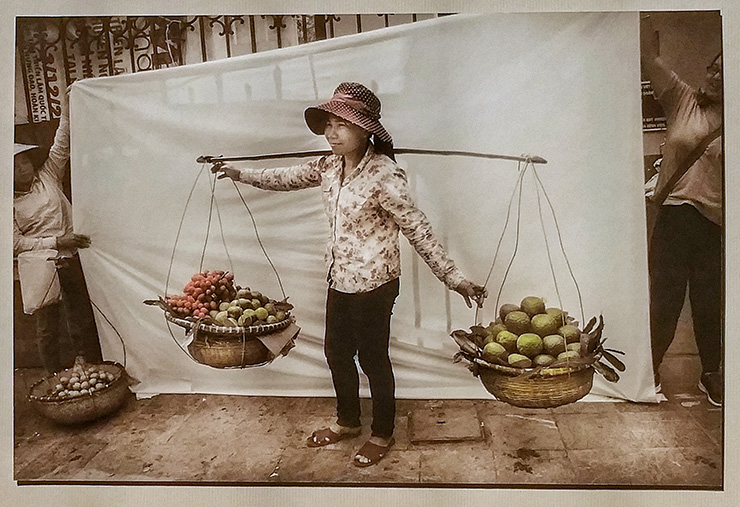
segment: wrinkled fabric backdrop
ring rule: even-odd
[[[526,295],[538,295],[581,320],[580,293],[585,320],[603,313],[608,346],[624,351],[627,370],[615,385],[596,375],[592,395],[654,402],[650,359],[637,13],[564,13],[454,16],[241,57],[157,71],[76,82],[71,93],[73,194],[75,230],[92,236],[92,248],[81,252],[91,298],[106,317],[95,311],[105,358],[122,362],[139,383],[134,388],[140,397],[161,393],[216,393],[289,396],[333,396],[333,391],[322,349],[326,286],[323,253],[329,229],[318,188],[292,192],[270,192],[239,185],[253,214],[263,243],[280,276],[302,332],[290,354],[260,368],[220,370],[193,362],[174,339],[184,340],[184,330],[166,322],[160,309],[142,304],[144,300],[178,292],[199,268],[205,243],[204,269],[234,270],[236,281],[280,300],[278,281],[259,245],[247,211],[230,181],[217,180],[210,233],[206,242],[212,181],[196,158],[202,155],[236,156],[327,149],[324,138],[311,134],[303,121],[303,109],[327,99],[340,81],[360,81],[375,91],[382,101],[382,121],[399,147],[542,156],[549,162],[535,167],[557,216],[557,225],[531,171],[524,176],[518,226],[516,198],[488,286],[490,296],[477,318],[486,325],[496,317],[496,301],[517,303]],[[519,174],[517,161],[400,154],[397,161],[406,169],[415,198],[460,269],[471,279],[483,284],[489,272]],[[456,293],[448,292],[402,237],[403,276],[393,319],[391,351],[399,398],[490,398],[463,363],[451,363],[457,348],[448,333],[475,324],[476,315]],[[244,163],[249,167],[295,165],[300,159]],[[514,260],[502,288],[502,280],[515,250]]]

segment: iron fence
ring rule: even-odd
[[[47,122],[59,117],[60,110],[59,94],[70,84],[79,79],[141,72],[156,69],[222,59],[409,23],[443,15],[439,14],[362,14],[344,15],[328,14],[316,15],[295,14],[291,15],[225,15],[72,17],[17,17],[17,77],[16,104],[25,104],[25,108],[16,106],[16,124]]]

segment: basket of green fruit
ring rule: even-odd
[[[101,363],[86,363],[78,356],[73,367],[43,378],[32,385],[29,391],[28,398],[35,409],[42,415],[57,423],[64,424],[77,424],[89,422],[111,414],[121,407],[130,394],[129,385],[129,378],[121,364],[108,361]]]
[[[617,382],[620,376],[615,370],[624,371],[625,365],[614,355],[622,352],[603,348],[603,317],[593,318],[581,329],[576,321],[559,308],[546,308],[542,298],[528,295],[519,305],[505,304],[500,309],[498,319],[485,327],[479,325],[471,327],[469,331],[456,330],[451,335],[461,349],[455,356],[456,361],[466,359],[474,375],[478,376],[486,390],[500,400],[519,407],[536,408],[548,408],[575,402],[588,394],[592,387],[594,370],[610,381]]]
[[[258,291],[235,285],[233,273],[218,270],[197,273],[188,281],[180,295],[172,295],[144,302],[162,307],[166,320],[183,328],[193,338],[188,345],[189,355],[198,362],[218,368],[261,366],[270,362],[276,356],[264,343],[266,336],[271,335],[280,342],[283,333],[295,322],[290,312],[294,308],[286,299],[279,301],[270,298]],[[278,347],[281,353],[286,354],[293,346],[295,333],[287,333],[284,346]]]

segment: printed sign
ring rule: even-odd
[[[39,53],[29,46],[24,44],[21,49],[21,58],[23,66],[23,72],[28,102],[29,117],[33,123],[37,123],[51,120],[51,115],[49,105],[45,75],[45,71],[42,58]]]
[[[666,129],[666,118],[662,107],[655,97],[650,81],[642,81],[642,104],[643,126],[643,131],[661,131]]]

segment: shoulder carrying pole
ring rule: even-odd
[[[434,150],[403,148],[394,148],[394,153],[401,154],[433,155],[446,156],[457,156],[492,159],[500,159],[541,164],[547,163],[547,160],[538,156],[514,156],[450,150]],[[204,155],[197,158],[197,163],[210,163],[240,161],[254,161],[285,158],[298,158],[329,155],[333,152],[327,150],[310,151],[285,153],[225,157],[223,156],[216,156]]]

